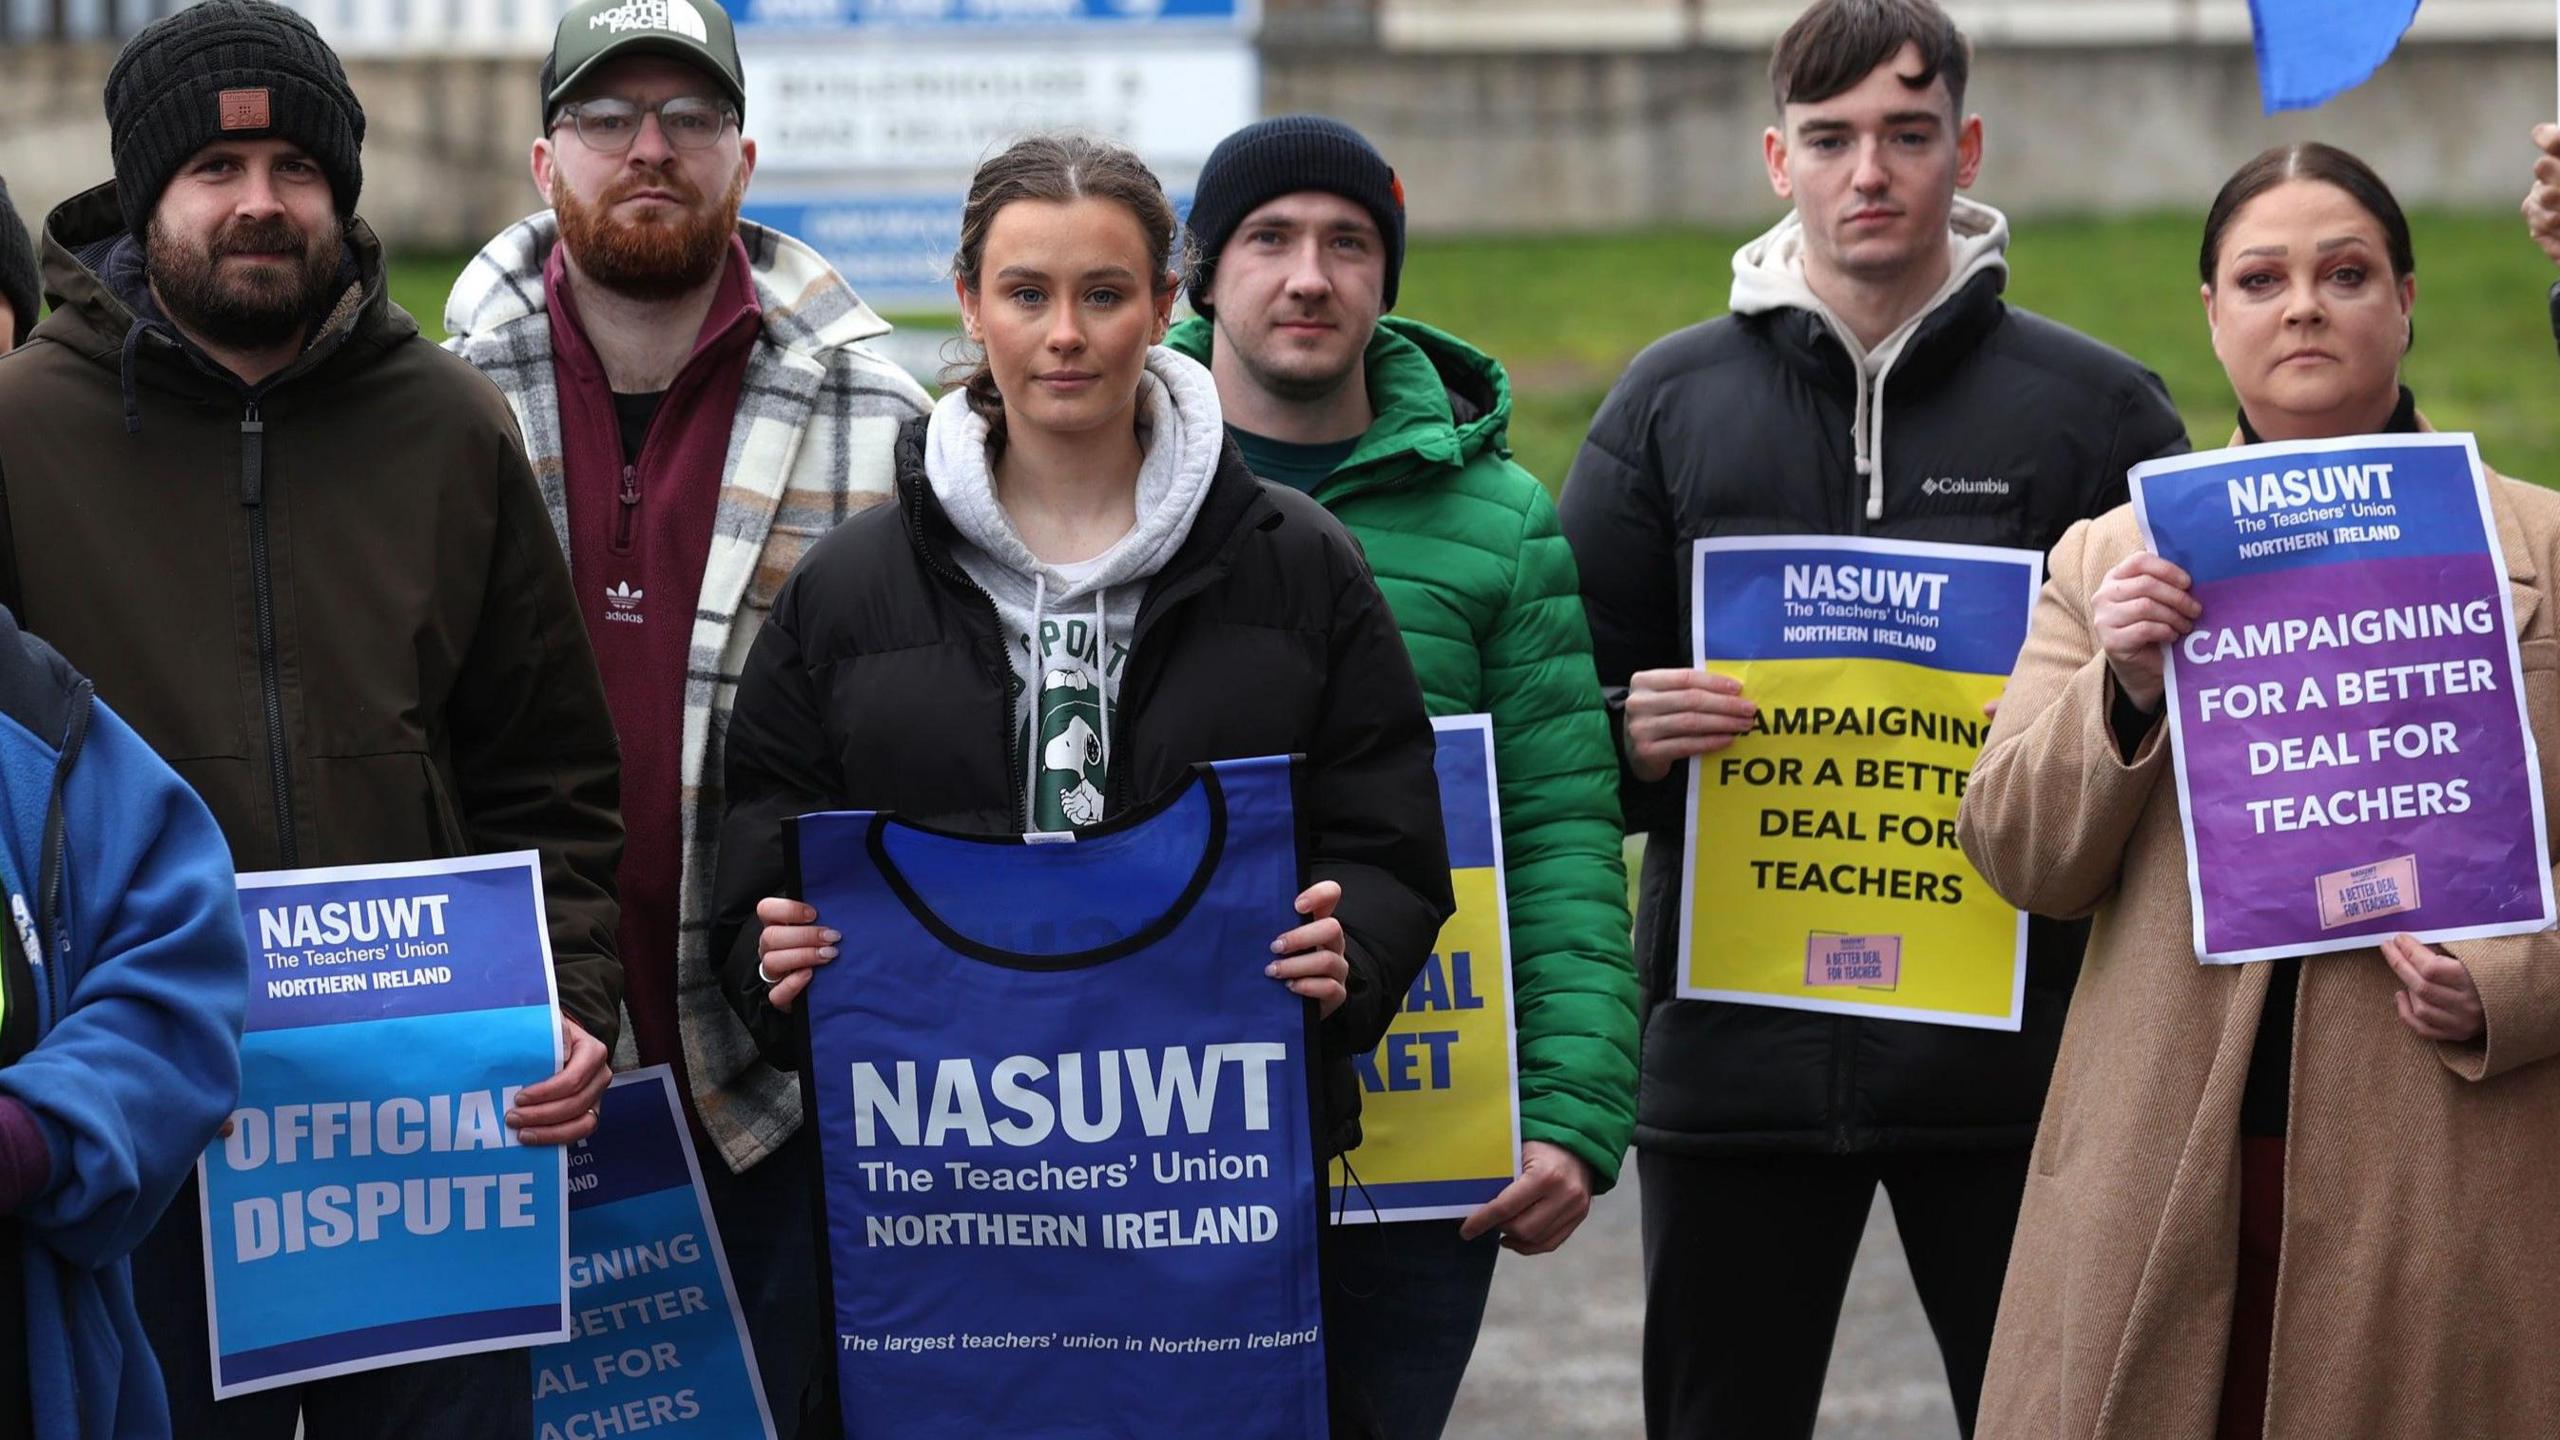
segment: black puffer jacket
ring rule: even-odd
[[[1870,485],[1857,464],[1860,368],[1818,313],[1788,306],[1715,320],[1672,334],[1641,353],[1603,405],[1563,490],[1560,517],[1579,564],[1601,678],[1620,697],[1633,671],[1689,665],[1689,542],[1712,535],[1859,535],[2047,549],[2070,523],[2124,502],[2130,465],[2187,448],[2182,425],[2158,379],[2121,354],[2000,300],[2005,269],[1982,268],[1929,315],[1886,374],[1881,520],[1867,519]],[[1637,951],[1648,994],[1636,1143],[1688,1154],[1990,1147],[2028,1144],[2039,1116],[2086,927],[2033,921],[2022,1032],[2010,1033],[1673,999],[1686,771],[1678,768],[1650,786],[1621,773],[1628,828],[1649,835],[1640,888]]]
[[[1433,766],[1433,735],[1398,631],[1353,540],[1311,499],[1254,480],[1229,442],[1187,539],[1146,590],[1113,722],[1108,808],[1115,813],[1178,782],[1195,762],[1289,753],[1307,756],[1299,797],[1313,880],[1339,881],[1351,972],[1348,999],[1324,1025],[1329,1148],[1356,1145],[1359,1090],[1350,1059],[1377,1046],[1453,907]],[[712,939],[732,1002],[776,1065],[797,1067],[796,1028],[766,1004],[756,973],[756,900],[785,891],[781,820],[814,810],[884,809],[933,826],[993,835],[1021,830],[1012,675],[991,603],[951,559],[955,535],[923,471],[924,419],[907,424],[898,445],[898,502],[853,517],[812,548],[783,588],[746,664],[730,724]]]

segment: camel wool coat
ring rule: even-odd
[[[2108,728],[2114,684],[2090,623],[2090,597],[2112,565],[2141,546],[2130,506],[2073,526],[2057,544],[2023,652],[1961,806],[1963,850],[2003,897],[2035,913],[2094,920],[2034,1150],[1981,1404],[1976,1440],[2210,1440],[2215,1431],[2236,1277],[2240,1100],[2270,967],[2200,964],[2194,953],[2179,806],[2165,719],[2126,762]],[[2475,980],[2487,1018],[2483,1039],[2457,1046],[2421,1040],[2395,1015],[2396,976],[2376,948],[2309,958],[2302,963],[2292,1058],[2282,1237],[2266,1430],[2268,1440],[2560,1436],[2560,1062],[2560,933],[2449,944]],[[2560,778],[2560,649],[2543,577],[2560,572],[2560,494],[2490,477],[2545,794]]]

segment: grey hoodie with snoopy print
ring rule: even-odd
[[[940,399],[928,425],[924,465],[934,493],[961,538],[952,557],[995,605],[1019,687],[1013,717],[1029,812],[1018,818],[1031,833],[1082,829],[1103,820],[1113,737],[1111,720],[1147,584],[1184,545],[1218,465],[1226,434],[1214,382],[1204,366],[1161,346],[1148,356],[1136,399],[1143,456],[1132,528],[1099,555],[1068,564],[1045,563],[1032,554],[1000,503],[989,453],[989,425],[958,388]]]

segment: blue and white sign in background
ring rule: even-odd
[[[742,215],[810,243],[877,309],[955,311],[949,275],[966,187],[976,166],[1025,133],[1066,131],[1117,140],[1140,153],[1184,209],[1200,168],[1217,141],[1259,115],[1258,0],[728,0],[737,27],[747,95],[745,130],[758,139],[760,163]]]
[[[851,30],[868,33],[934,31],[963,34],[1020,29],[1097,30],[1124,37],[1134,31],[1156,27],[1251,32],[1259,22],[1259,0],[724,0],[743,42],[765,31]]]
[[[666,1440],[773,1440],[775,1432],[715,1223],[704,1199],[697,1156],[677,1101],[670,1068],[661,1064],[618,1075],[605,1095],[595,1133],[569,1148],[569,1283],[573,1292],[572,1339],[533,1350],[535,1440],[588,1440],[643,1433]]]
[[[243,1088],[230,1130],[198,1161],[215,1389],[218,1398],[412,1361],[566,1338],[566,1150],[522,1147],[503,1121],[515,1091],[558,1072],[561,1037],[536,854],[523,852],[458,860],[245,874],[238,881],[253,969],[242,1057]]]

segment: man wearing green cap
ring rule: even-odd
[[[863,343],[889,330],[822,259],[795,239],[737,218],[757,149],[741,132],[744,91],[730,18],[713,0],[584,0],[564,15],[540,77],[545,133],[532,143],[532,177],[550,206],[499,234],[459,277],[445,315],[453,349],[488,374],[513,406],[539,474],[559,477],[545,498],[570,560],[578,610],[596,650],[621,748],[628,840],[617,878],[627,988],[624,1063],[674,1067],[779,1434],[796,1435],[833,1337],[812,1248],[815,1156],[794,1080],[768,1067],[722,997],[703,942],[729,712],[740,667],[780,584],[810,543],[838,520],[888,495],[898,423],[925,410],[922,389]]]

